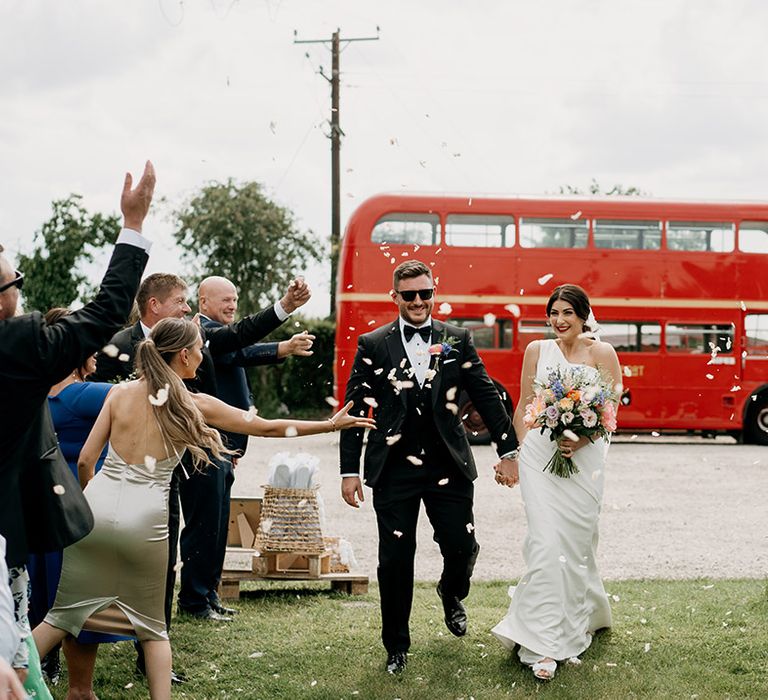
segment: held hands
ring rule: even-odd
[[[124,227],[141,232],[143,222],[148,212],[152,200],[156,179],[155,171],[151,162],[147,161],[141,178],[136,187],[132,189],[133,179],[131,173],[126,173],[121,199],[121,208],[124,218]]]
[[[297,276],[289,285],[286,293],[280,301],[280,303],[286,313],[290,314],[303,305],[311,298],[311,290],[302,276]]]
[[[518,461],[505,458],[500,460],[494,467],[495,475],[495,480],[498,484],[512,488],[519,483],[519,468]]]
[[[350,477],[342,477],[341,492],[343,500],[349,505],[355,508],[359,508],[359,503],[364,501],[364,497],[362,485],[360,478],[356,476]]]
[[[353,416],[349,415],[349,411],[354,404],[351,400],[338,412],[329,420],[336,430],[341,430],[351,428],[365,428],[376,429],[375,420],[359,416]]]
[[[9,700],[26,700],[27,694],[17,673],[4,659],[0,657],[0,697]]]
[[[292,355],[306,357],[313,355],[312,346],[316,336],[308,333],[306,330],[300,333],[294,334],[288,341],[281,341],[278,345],[278,357],[282,358]]]
[[[558,447],[563,457],[571,459],[576,451],[589,443],[589,438],[582,436],[576,441],[563,437],[558,441]]]

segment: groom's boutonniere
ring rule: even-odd
[[[452,336],[448,336],[445,333],[441,341],[430,346],[428,350],[429,354],[436,357],[434,368],[435,370],[439,369],[440,360],[448,357],[450,353],[457,350],[453,346],[460,342],[458,337]]]

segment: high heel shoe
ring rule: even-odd
[[[546,661],[542,659],[531,666],[534,675],[538,680],[549,681],[554,678],[557,666],[557,662],[553,660]]]

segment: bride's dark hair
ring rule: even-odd
[[[591,309],[589,298],[586,292],[580,286],[572,284],[564,284],[555,288],[550,296],[546,306],[546,315],[549,317],[554,303],[559,300],[565,301],[573,307],[575,313],[583,322],[582,332],[595,331],[596,329],[590,327],[587,322]]]
[[[223,446],[219,432],[206,425],[204,418],[181,379],[169,366],[172,359],[184,348],[191,349],[200,339],[200,329],[193,323],[185,319],[167,318],[158,322],[153,328],[149,337],[137,346],[136,367],[138,376],[146,381],[149,395],[156,395],[163,389],[167,389],[167,400],[154,408],[161,429],[165,437],[174,445],[184,445],[191,454],[195,467],[200,469],[210,462],[206,449],[217,459],[233,453]]]

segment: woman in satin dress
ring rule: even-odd
[[[121,634],[135,634],[144,648],[150,698],[161,700],[170,698],[171,650],[164,618],[164,599],[168,549],[168,498],[171,475],[185,449],[189,450],[197,469],[207,467],[206,448],[217,458],[226,452],[218,432],[209,426],[244,434],[279,437],[316,434],[354,427],[375,428],[372,420],[348,415],[350,404],[326,421],[267,420],[228,405],[209,395],[189,393],[181,380],[194,377],[202,358],[203,343],[198,326],[184,319],[167,318],[155,325],[148,339],[138,346],[136,360],[139,379],[119,385],[110,393],[83,448],[78,465],[81,475],[93,476],[93,466],[108,441],[109,450],[101,470],[90,481],[84,492],[94,514],[95,528],[86,538],[65,549],[61,578],[54,606],[33,633],[38,650],[42,656],[68,634],[77,635],[83,629]]]
[[[521,394],[514,416],[514,426],[521,445],[518,467],[508,473],[497,469],[496,481],[511,487],[519,481],[528,527],[523,552],[527,570],[516,586],[510,588],[511,602],[507,614],[491,632],[511,651],[517,646],[521,662],[531,667],[535,676],[542,680],[552,680],[559,662],[577,657],[589,647],[594,631],[611,626],[611,611],[596,564],[599,515],[602,503],[607,443],[602,437],[591,442],[584,436],[575,441],[563,438],[557,443],[537,430],[529,431],[523,421],[526,406],[534,397],[534,377],[546,382],[550,369],[582,366],[593,369],[596,380],[601,372],[610,377],[619,395],[622,379],[618,358],[612,346],[591,337],[596,325],[586,293],[579,286],[567,284],[555,288],[545,310],[556,338],[531,342],[525,350],[521,380]],[[580,470],[567,479],[543,470],[557,448]]]

